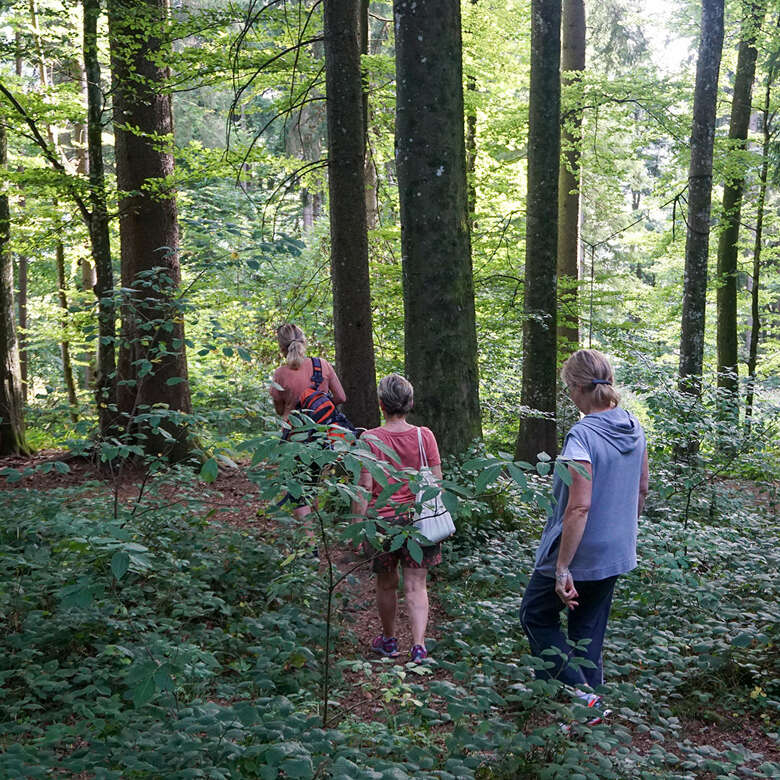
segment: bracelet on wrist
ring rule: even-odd
[[[555,577],[558,580],[564,580],[571,576],[568,568],[556,572]]]

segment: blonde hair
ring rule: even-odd
[[[592,349],[582,349],[572,354],[563,364],[560,375],[563,382],[567,385],[575,385],[581,387],[585,393],[593,393],[594,403],[597,407],[613,407],[618,405],[620,396],[613,386],[614,380],[614,375],[612,367],[607,357],[599,351]]]
[[[276,333],[281,355],[287,358],[287,363],[291,368],[295,369],[299,368],[306,357],[306,350],[307,342],[302,330],[296,325],[289,322],[278,327]]]
[[[412,410],[414,393],[412,384],[399,374],[393,373],[380,380],[378,387],[378,396],[387,415],[406,415]]]

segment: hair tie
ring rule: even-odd
[[[591,383],[595,385],[603,384],[610,385],[612,384],[611,380],[603,379],[593,379],[592,378]]]

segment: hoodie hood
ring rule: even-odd
[[[633,416],[619,406],[606,411],[589,414],[582,418],[573,428],[584,427],[593,432],[616,449],[623,455],[637,448],[642,441],[644,435],[640,426]]]

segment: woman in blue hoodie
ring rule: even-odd
[[[521,620],[533,653],[553,663],[553,667],[537,671],[538,678],[556,678],[574,687],[590,707],[601,705],[600,697],[580,691],[579,686],[595,688],[603,683],[601,652],[616,578],[636,567],[637,522],[648,488],[648,462],[644,432],[635,417],[618,406],[619,396],[613,386],[614,376],[609,360],[597,350],[578,350],[564,364],[560,375],[574,403],[584,415],[568,432],[560,458],[569,461],[570,487],[556,474],[553,484],[554,502],[537,551],[534,571],[521,603]],[[568,639],[581,645],[574,649],[561,628],[560,611],[568,610]],[[572,656],[588,659],[592,664],[568,663]],[[548,648],[556,648],[560,653],[540,655]],[[588,723],[600,722],[598,716]]]

